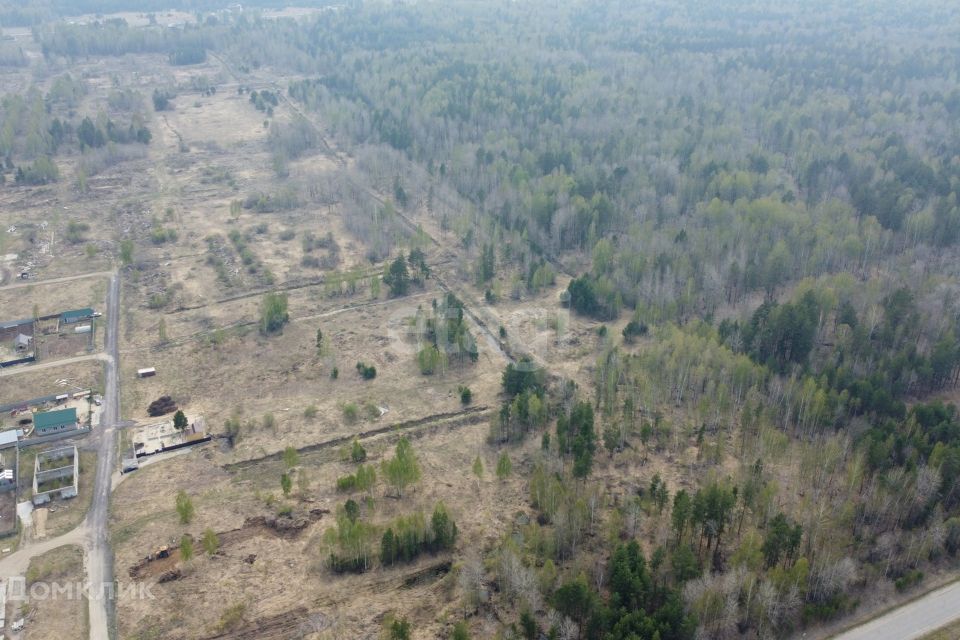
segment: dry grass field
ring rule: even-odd
[[[69,637],[87,637],[87,599],[75,588],[71,588],[68,596],[59,595],[48,598],[30,598],[22,604],[17,615],[23,615],[26,622],[22,636],[23,640],[57,640]],[[26,575],[28,594],[33,588],[40,596],[47,591],[32,584],[43,583],[74,587],[84,581],[83,556],[82,550],[75,546],[63,546],[32,559]]]
[[[57,382],[66,379],[82,389],[102,390],[103,382],[103,368],[101,363],[95,360],[89,360],[50,368],[31,370],[22,366],[15,375],[0,377],[0,403],[6,404],[49,395],[61,394],[73,389]],[[10,415],[5,415],[3,419],[10,420]]]

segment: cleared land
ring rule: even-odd
[[[439,500],[446,504],[460,531],[456,556],[474,568],[509,535],[534,521],[525,476],[539,456],[539,439],[505,449],[516,472],[500,481],[494,476],[498,453],[485,444],[500,402],[501,375],[510,353],[523,350],[587,390],[593,378],[590,364],[609,342],[596,334],[599,323],[574,317],[559,307],[558,294],[569,281],[563,274],[533,298],[488,303],[462,262],[459,231],[443,228],[423,204],[409,211],[408,234],[392,253],[421,247],[434,276],[397,299],[377,280],[389,265],[369,258],[369,246],[349,230],[339,196],[338,160],[315,151],[288,163],[288,177],[277,177],[267,143],[270,122],[290,123],[295,114],[283,100],[270,118],[256,109],[216,58],[188,67],[170,67],[163,56],[133,55],[115,59],[77,61],[74,73],[83,74],[89,88],[78,110],[110,109],[106,97],[116,81],[149,96],[154,88],[177,87],[173,110],[153,113],[149,125],[154,139],[143,154],[89,176],[85,192],[74,187],[80,158],[58,160],[66,179],[48,188],[8,190],[0,201],[0,223],[20,229],[7,237],[5,251],[18,253],[38,277],[51,278],[104,268],[123,238],[133,242],[130,264],[124,267],[120,331],[122,417],[147,423],[149,403],[167,394],[190,415],[203,415],[209,432],[225,437],[227,420],[238,426],[232,447],[226,437],[127,475],[114,493],[109,515],[115,574],[122,584],[147,583],[157,600],[121,599],[117,604],[119,638],[286,638],[332,631],[347,637],[374,637],[392,612],[409,617],[419,638],[446,637],[452,620],[464,617],[453,553],[423,554],[413,562],[360,575],[332,575],[326,566],[325,531],[334,525],[337,507],[350,497],[363,505],[364,518],[381,529],[397,517],[421,511],[427,518]],[[422,376],[410,328],[419,307],[426,312],[451,289],[469,306],[467,324],[479,345],[478,362],[451,362],[444,373]],[[410,438],[422,469],[422,479],[398,501],[381,478],[369,492],[337,492],[336,479],[354,472],[357,465],[344,461],[344,448],[358,436],[378,474],[401,434]],[[0,392],[0,403],[61,391],[55,380],[68,377],[82,387],[102,387],[102,366],[92,362],[17,375]],[[679,466],[696,462],[693,447],[675,468],[658,461],[603,466],[596,477],[615,496],[635,495],[640,478],[657,470],[675,486],[681,486]],[[262,296],[271,289],[287,293],[290,322],[275,336],[258,331]],[[102,304],[102,280],[48,286],[65,292],[54,308]],[[90,498],[82,471],[79,498],[45,517],[48,537],[75,524]],[[0,300],[51,305],[40,287],[2,291]],[[191,497],[197,514],[181,525],[173,497],[181,490]],[[88,225],[81,242],[65,243],[56,239],[71,222]],[[499,625],[495,619],[472,620],[474,637],[493,637]],[[217,533],[219,549],[208,557],[199,542],[207,529]],[[276,77],[264,70],[249,74],[249,84],[270,88]],[[186,562],[177,548],[185,534],[194,538],[194,558]],[[376,367],[376,378],[363,380],[354,366],[359,362]],[[218,87],[212,96],[191,88],[203,78]],[[388,198],[392,176],[386,176],[373,201]],[[287,446],[300,452],[292,470],[282,458]],[[145,561],[164,545],[174,550],[168,559]],[[510,276],[502,274],[490,287],[507,293]],[[294,478],[288,497],[280,486],[284,472]],[[479,480],[470,470],[478,455],[485,470]],[[461,404],[460,386],[471,388],[472,404]],[[156,367],[155,377],[137,378],[136,369]],[[81,467],[93,469],[92,453],[81,453]],[[261,195],[284,206],[257,207]],[[513,346],[500,349],[500,326]]]
[[[83,556],[82,550],[75,546],[66,546],[55,549],[33,559],[30,564],[26,576],[27,589],[39,595],[53,591],[36,585],[40,583],[55,584],[70,588],[52,597],[30,597],[15,615],[23,615],[26,621],[23,634],[24,640],[59,640],[63,638],[84,638],[88,633],[86,597],[76,587],[84,581]]]

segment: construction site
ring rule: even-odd
[[[158,422],[133,429],[130,436],[133,457],[138,458],[208,442],[212,439],[206,431],[206,426],[202,416],[185,416],[186,425],[178,428],[173,417],[169,420]]]
[[[75,498],[78,494],[79,464],[79,458],[76,446],[54,448],[39,452],[35,458],[32,502],[36,507],[50,503],[54,498],[67,499]]]

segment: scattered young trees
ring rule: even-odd
[[[289,323],[288,302],[288,296],[284,293],[270,292],[265,294],[261,302],[260,313],[260,330],[263,335],[271,335],[280,332],[285,324]]]
[[[395,297],[406,295],[409,289],[410,281],[410,277],[406,259],[402,253],[397,258],[393,260],[383,277],[383,282],[389,287],[391,295]]]
[[[496,475],[499,480],[504,480],[510,476],[512,472],[512,463],[507,453],[503,452],[498,459],[496,469]]]
[[[373,547],[377,528],[361,519],[356,502],[350,507],[345,506],[338,508],[335,525],[324,532],[324,540],[328,549],[327,563],[331,570],[336,573],[361,573],[371,568],[374,556]]]
[[[588,476],[592,469],[593,457],[596,447],[596,436],[594,428],[594,415],[592,405],[584,401],[580,401],[574,406],[569,415],[564,414],[559,417],[556,426],[557,440],[560,451],[572,455],[574,460],[573,471],[574,476],[580,478]]]
[[[360,464],[354,473],[338,478],[336,484],[337,490],[343,492],[356,491],[369,492],[376,482],[376,471],[373,465],[366,465]]]
[[[458,535],[457,526],[448,513],[443,503],[438,503],[435,507],[429,523],[424,518],[423,514],[418,512],[407,516],[402,516],[393,521],[384,531],[381,538],[380,561],[385,566],[390,566],[398,562],[410,562],[423,552],[428,551],[434,553],[452,549]]]
[[[376,377],[377,372],[375,365],[369,365],[363,362],[356,362],[356,369],[361,377],[365,380],[370,380]]]
[[[421,471],[418,461],[409,442],[405,437],[401,437],[396,446],[394,457],[381,463],[384,476],[389,485],[395,489],[398,498],[402,498],[404,490],[410,485],[415,483],[420,479]]]
[[[180,522],[182,524],[189,524],[192,520],[195,513],[194,506],[190,497],[184,490],[180,490],[176,495],[175,503]]]
[[[185,533],[181,538],[179,546],[180,559],[187,564],[194,557],[194,549],[193,540],[191,536]]]
[[[201,543],[205,552],[210,556],[214,555],[218,551],[220,542],[218,536],[210,527],[204,530],[201,540]]]
[[[451,361],[462,365],[466,359],[473,364],[480,357],[477,344],[464,319],[464,308],[462,302],[451,293],[447,293],[439,302],[434,301],[431,315],[424,315],[420,309],[416,318],[418,330],[422,328],[417,337],[422,346],[417,355],[417,361],[422,374],[427,375],[444,372]]]

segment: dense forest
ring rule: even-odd
[[[281,0],[255,0],[251,2],[236,3],[225,0],[140,0],[133,5],[127,0],[34,0],[28,3],[15,0],[6,0],[0,3],[0,25],[11,27],[32,26],[62,17],[77,16],[89,14],[97,15],[131,11],[160,13],[175,10],[189,12],[211,12],[242,5],[249,8],[272,9],[282,9],[290,4]],[[327,0],[302,0],[296,5],[307,7],[323,7],[335,4]]]
[[[513,299],[531,299],[565,272],[572,312],[625,330],[600,328],[591,389],[511,365],[503,375],[503,403],[488,440],[498,448],[536,436],[543,451],[530,476],[530,505],[539,516],[505,541],[494,562],[503,607],[516,615],[515,633],[533,639],[541,625],[554,637],[620,638],[773,637],[851,612],[868,586],[884,579],[908,589],[933,565],[953,563],[960,548],[960,417],[951,402],[960,374],[960,78],[960,10],[950,3],[726,2],[662,3],[617,1],[571,3],[515,2],[386,4],[352,3],[297,21],[213,14],[200,25],[173,30],[128,28],[123,22],[37,28],[36,35],[48,58],[161,52],[174,64],[191,64],[216,51],[238,69],[275,68],[300,77],[284,86],[289,99],[318,118],[343,148],[356,149],[356,171],[389,198],[377,204],[347,176],[340,188],[350,230],[370,244],[370,258],[384,259],[396,243],[395,211],[419,211],[458,236],[467,276],[496,305],[492,282],[505,282]],[[594,479],[628,456],[675,458],[693,446],[697,461],[681,471],[686,487],[652,475],[638,479],[631,496],[608,496]],[[14,122],[31,135],[0,138],[4,153],[49,154],[56,142],[46,125]],[[282,166],[320,140],[274,126],[270,143]],[[484,565],[479,558],[465,562],[463,585],[477,607],[488,606],[470,580]],[[424,374],[440,367],[435,341],[418,357]],[[279,99],[251,94],[251,102],[264,112]]]

